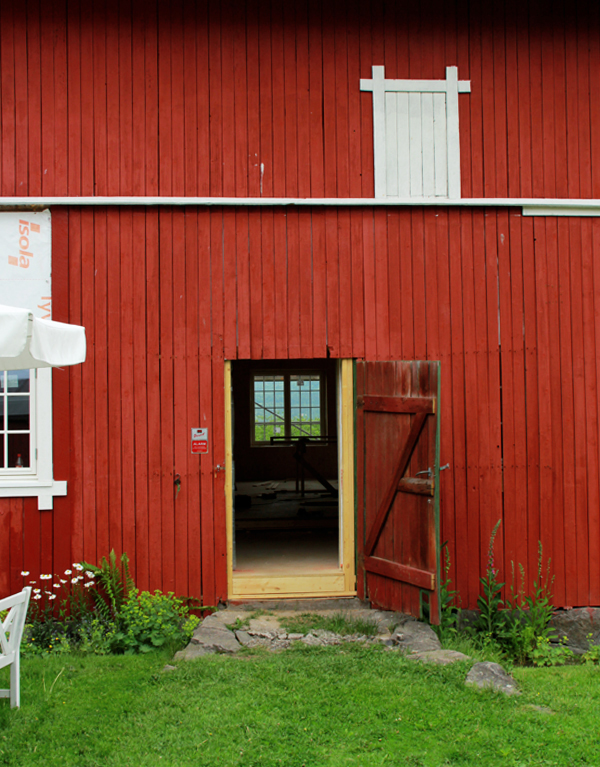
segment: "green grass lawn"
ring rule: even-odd
[[[512,698],[463,686],[468,663],[441,668],[405,660],[400,654],[357,646],[325,648],[297,648],[282,653],[244,652],[235,657],[211,656],[179,664],[174,672],[164,672],[165,655],[90,657],[72,655],[24,659],[22,666],[22,709],[11,711],[6,700],[0,702],[0,765],[82,767],[219,765],[309,767],[352,765],[479,765],[600,765],[600,668],[589,666],[514,670],[524,695]],[[539,712],[534,706],[550,707],[554,714]]]

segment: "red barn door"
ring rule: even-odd
[[[428,612],[431,622],[439,623],[439,429],[438,408],[439,386],[439,362],[357,362],[357,469],[359,594],[381,608],[401,611],[419,617]]]

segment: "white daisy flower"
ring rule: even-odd
[[[78,563],[73,563],[73,566],[76,570],[81,571],[84,569],[82,565]]]
[[[39,594],[35,594],[33,597],[34,600],[37,600],[41,599],[41,595]]]
[[[84,587],[88,588],[94,585],[94,583],[90,581],[86,583],[85,582]]]
[[[52,574],[40,574],[40,580],[48,580],[53,578]]]
[[[88,578],[93,579],[95,578],[95,574],[94,573],[90,571],[86,571],[85,574]]]
[[[24,576],[24,577],[29,575],[30,574],[29,571],[21,571],[21,575]]]
[[[38,588],[36,588],[32,590],[34,591],[32,592],[36,593],[40,593],[41,590]]]
[[[50,594],[49,596],[49,600],[53,600],[56,599],[56,594]]]
[[[72,573],[73,572],[69,569],[68,569],[64,571],[64,574],[67,575],[71,575]]]

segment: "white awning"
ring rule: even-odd
[[[86,346],[85,329],[80,326],[35,318],[30,310],[0,305],[0,370],[12,370],[49,367],[60,367],[82,363],[86,356]]]

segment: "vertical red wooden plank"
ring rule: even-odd
[[[40,99],[38,119],[32,122],[30,138],[30,142],[40,142],[41,154],[32,154],[30,169],[37,178],[33,185],[43,194],[53,193],[55,188],[55,158],[54,154],[55,140],[55,103],[54,99],[55,83],[54,60],[53,53],[55,44],[53,31],[52,8],[51,3],[44,3],[37,8],[33,2],[30,7],[32,13],[28,21],[28,28],[32,30],[32,46],[35,50],[34,58],[36,66],[31,73],[36,82],[34,89],[39,87]],[[37,65],[39,65],[39,85],[37,81]],[[33,41],[39,36],[39,52],[37,48],[38,43]],[[40,34],[43,28],[45,34]]]
[[[243,11],[239,6],[235,8],[232,0],[222,0],[220,44],[221,48],[221,69],[222,131],[222,166],[223,182],[222,193],[226,196],[232,196],[236,194],[236,171],[235,167],[236,151],[231,151],[240,135],[236,131],[236,119],[234,103],[234,82],[233,35],[230,28],[230,20],[236,15],[236,25],[240,23]],[[243,188],[247,189],[247,172]],[[248,116],[244,113],[241,119],[245,122]],[[247,143],[244,148],[247,154]]]
[[[198,243],[199,255],[198,286],[200,326],[199,345],[199,370],[200,380],[199,403],[199,427],[208,428],[209,442],[209,454],[200,457],[201,486],[201,558],[202,598],[204,604],[215,604],[214,533],[212,468],[214,464],[212,419],[211,330],[210,316],[211,308],[211,217],[221,215],[218,211],[211,213],[206,209],[198,212]]]
[[[594,72],[598,71],[600,64],[600,36],[597,32],[600,28],[600,7],[596,4],[591,4],[590,13],[590,30],[594,30],[589,39],[590,70]],[[597,125],[600,118],[600,81],[595,77],[591,77],[589,84],[589,95],[590,125]],[[596,162],[591,162],[591,196],[597,199],[600,195],[600,168]],[[590,150],[592,158],[597,158],[600,151],[600,137],[597,131],[591,131],[591,146]]]
[[[149,530],[151,522],[148,486],[151,475],[151,467],[148,460],[149,447],[148,406],[148,395],[149,381],[157,382],[156,378],[147,377],[151,363],[152,345],[150,338],[150,330],[156,323],[157,307],[147,302],[147,261],[148,245],[146,239],[146,209],[134,209],[132,216],[132,248],[131,257],[133,277],[135,288],[131,293],[133,320],[132,331],[133,353],[133,394],[134,462],[132,469],[135,473],[135,526],[136,582],[140,589],[147,591],[150,587],[150,563]],[[157,421],[157,414],[153,413],[151,417]],[[144,317],[144,322],[137,321],[139,317]],[[156,390],[156,383],[149,385]],[[148,339],[146,334],[148,326]]]
[[[357,4],[348,8],[348,21],[346,38],[348,53],[347,67],[348,97],[348,119],[349,153],[348,157],[349,171],[349,181],[348,196],[353,197],[362,197],[361,158],[361,144],[362,138],[361,115],[361,92],[359,87],[361,74],[360,49],[360,6]]]
[[[402,328],[401,313],[403,300],[400,275],[401,271],[400,246],[400,210],[396,209],[387,210],[388,248],[388,277],[390,301],[389,306],[389,332],[390,340],[389,351],[390,359],[402,359]]]
[[[133,51],[132,0],[127,0],[127,2],[119,3],[119,54],[118,58],[119,80],[119,132],[118,137],[121,149],[119,189],[121,195],[128,195],[133,194],[133,159],[134,155],[133,132],[133,90],[134,86]]]
[[[226,287],[224,294],[224,353],[226,359],[235,359],[237,350],[238,318],[237,314],[238,296],[245,287],[238,285],[236,277],[237,268],[236,247],[236,211],[232,208],[225,208],[223,212],[223,246],[224,280]]]
[[[340,344],[339,353],[341,358],[349,358],[352,353],[352,319],[353,313],[350,298],[352,294],[352,262],[350,238],[350,213],[348,209],[342,208],[338,212],[338,239],[339,281],[340,301],[339,305],[340,319]]]
[[[589,504],[587,487],[588,483],[587,468],[587,451],[589,444],[584,437],[589,416],[587,409],[585,375],[582,266],[582,224],[586,219],[570,218],[569,223],[569,248],[571,299],[570,332],[572,338],[571,379],[573,390],[574,442],[575,518],[577,553],[577,605],[589,605],[589,545],[588,512]]]
[[[202,23],[197,17],[197,10],[195,4],[184,3],[182,28],[184,77],[183,82],[184,91],[183,95],[184,111],[183,117],[184,141],[184,193],[188,196],[198,196],[199,171],[198,152],[198,131],[200,119],[206,124],[205,114],[201,118],[198,113],[198,96],[199,86],[197,80],[197,62],[198,52],[196,46],[198,31],[197,27]],[[206,87],[204,82],[200,87]]]
[[[373,216],[374,220],[375,262],[376,300],[377,359],[384,360],[390,359],[390,346],[389,327],[390,303],[388,265],[387,216],[387,211],[379,208],[374,210]]]
[[[71,370],[71,420],[72,424],[71,439],[70,481],[68,488],[71,505],[71,543],[74,561],[84,560],[83,473],[84,456],[83,451],[83,376],[82,365],[75,365]],[[66,240],[68,251],[69,287],[69,321],[79,325],[83,325],[83,314],[82,275],[83,271],[81,245],[81,210],[70,209],[68,213],[68,230]]]
[[[109,194],[108,179],[107,128],[108,124],[107,105],[107,86],[106,35],[107,31],[106,14],[106,0],[101,0],[93,5],[93,35],[92,39],[93,45],[92,68],[93,76],[93,158],[89,158],[93,164],[94,174],[94,185],[92,194],[103,195]]]
[[[186,305],[186,248],[185,235],[188,212],[186,208],[180,208],[173,211],[173,439],[173,467],[181,477],[180,491],[176,492],[173,506],[174,520],[174,572],[175,594],[189,594],[188,525],[192,489],[189,469],[192,458],[190,454],[190,434],[187,407],[188,397],[193,394],[187,390],[187,364],[189,352],[186,341],[187,316]],[[181,165],[174,174],[177,179],[177,184],[181,184],[183,168]]]
[[[146,193],[145,183],[146,169],[146,127],[145,70],[146,66],[145,57],[145,15],[144,10],[141,6],[141,0],[131,0],[130,12],[131,16],[131,71],[137,75],[131,77],[130,92],[131,103],[129,107],[122,98],[121,108],[126,115],[131,109],[131,128],[130,187],[129,194],[141,196]]]
[[[54,149],[55,183],[50,189],[55,194],[68,194],[68,143],[67,78],[67,42],[66,19],[66,5],[59,4],[53,8],[54,63],[55,81],[55,128]]]
[[[590,104],[590,66],[592,62],[590,55],[590,8],[582,5],[578,7],[577,18],[578,84],[578,129],[579,151],[578,160],[580,176],[580,182],[578,195],[584,198],[589,198],[592,194],[592,176],[591,137],[590,124],[591,111]],[[595,33],[598,34],[599,28],[595,27]]]
[[[553,69],[554,65],[553,46],[553,40],[549,30],[541,35],[541,57],[543,77],[542,82],[542,104],[543,132],[540,138],[543,144],[544,170],[544,188],[546,196],[556,196],[556,183],[555,162],[557,158],[557,153],[555,143],[555,122],[554,117],[555,81]],[[558,112],[560,113],[560,106]]]
[[[306,0],[296,4],[296,23],[295,27],[296,47],[297,126],[298,185],[295,194],[300,197],[309,197],[311,193],[311,174],[310,119],[306,119],[310,112],[309,71],[308,9]]]
[[[490,47],[493,51],[493,103],[494,117],[493,128],[495,139],[495,182],[493,196],[504,197],[508,195],[507,140],[507,98],[506,75],[506,21],[505,10],[503,6],[498,5],[494,6],[493,22],[493,31],[490,35]]]
[[[369,197],[374,196],[374,170],[373,147],[373,117],[372,94],[368,92],[361,92],[360,97],[361,123],[361,150],[362,196]],[[361,21],[359,33],[360,57],[360,77],[370,79],[372,76],[372,64],[382,64],[381,60],[375,61],[372,43],[370,7],[362,5],[361,10]]]
[[[470,179],[462,182],[465,186],[465,194],[469,193],[474,197],[483,197],[486,193],[484,185],[484,163],[483,126],[488,124],[484,121],[483,106],[483,93],[484,81],[482,66],[482,40],[481,21],[477,13],[477,6],[471,6],[469,18],[469,72],[471,83],[471,92],[468,101],[470,137],[471,172]]]
[[[2,532],[2,537],[9,549],[10,565],[9,588],[0,587],[0,593],[7,596],[20,590],[31,578],[24,579],[20,572],[29,568],[25,560],[26,553],[24,549],[23,520],[23,498],[3,499],[3,509],[9,507],[1,516],[4,528]],[[5,527],[7,520],[10,526],[10,533],[6,536]],[[9,561],[5,551],[3,551],[4,563]]]
[[[529,197],[533,195],[532,168],[532,140],[530,75],[528,13],[528,9],[523,3],[518,3],[516,11],[517,29],[517,59],[518,63],[517,76],[519,103],[519,122],[518,137],[520,170],[521,174],[519,192],[523,197]]]
[[[440,479],[442,500],[443,504],[448,494],[453,496],[455,529],[452,529],[450,520],[446,521],[444,513],[442,541],[448,540],[451,563],[450,576],[456,589],[457,583],[457,571],[463,571],[461,563],[468,561],[468,550],[467,477],[466,435],[466,403],[465,386],[465,338],[463,332],[468,306],[463,303],[463,277],[461,267],[461,210],[449,210],[449,283],[451,315],[450,328],[452,357],[451,370],[441,372],[441,408],[451,408],[453,421],[452,428],[453,443],[450,450],[453,460],[447,460],[445,452],[440,459],[440,463],[450,462],[450,470],[442,472]],[[448,400],[445,383],[448,375],[452,375],[452,399]],[[463,577],[467,581],[466,571]]]
[[[274,156],[273,152],[274,132],[279,125],[280,115],[280,106],[277,102],[277,111],[273,114],[274,96],[274,86],[273,82],[270,17],[270,4],[265,0],[259,0],[259,98],[261,107],[260,118],[260,196],[273,196],[274,170]],[[278,168],[279,173],[283,172]]]
[[[280,213],[274,215],[274,230],[273,249],[275,288],[275,310],[274,314],[276,318],[275,335],[275,358],[282,359],[289,357],[288,327],[288,317],[287,250],[287,214],[281,215]],[[259,230],[253,235],[253,222],[251,217],[251,242],[259,239]],[[269,254],[265,253],[265,258],[270,258]],[[253,336],[255,331],[253,326]],[[253,359],[255,355],[253,350]]]
[[[172,161],[173,129],[173,100],[171,70],[172,66],[171,27],[175,22],[172,17],[170,4],[159,3],[157,7],[158,11],[157,28],[157,78],[158,100],[158,118],[157,122],[158,132],[157,140],[158,146],[158,194],[165,196],[173,195],[172,173],[173,167]]]
[[[496,151],[495,118],[494,109],[496,82],[494,76],[494,53],[492,20],[484,7],[480,6],[481,52],[480,64],[482,117],[483,159],[483,196],[488,197],[498,196],[496,192],[496,164],[497,158]]]
[[[163,588],[163,541],[161,533],[162,525],[162,494],[161,490],[163,477],[161,415],[161,358],[162,354],[161,341],[162,335],[161,320],[162,316],[160,299],[161,272],[159,238],[161,225],[159,210],[155,208],[149,208],[146,212],[145,220],[146,266],[146,333],[147,355],[146,359],[147,379],[147,427],[148,461],[148,535],[149,563],[149,589]],[[143,436],[143,427],[139,433]]]
[[[142,496],[145,497],[146,472],[138,474],[136,470],[135,435],[135,421],[134,324],[146,313],[136,315],[134,311],[134,294],[140,290],[139,274],[134,271],[134,252],[142,247],[134,240],[133,225],[133,213],[131,208],[122,208],[117,219],[114,212],[120,235],[120,325],[120,357],[121,375],[120,380],[121,450],[120,489],[122,516],[122,549],[134,560],[137,572],[136,527],[136,506],[138,502],[138,483],[142,484]]]
[[[186,169],[185,156],[185,114],[184,85],[187,69],[184,61],[183,2],[170,2],[171,31],[170,40],[171,71],[170,69],[171,87],[171,146],[166,147],[165,154],[170,156],[172,168],[172,179],[171,194],[178,196],[185,194]]]
[[[14,504],[13,499],[3,499],[0,505],[0,555],[4,564],[0,571],[0,596],[3,598],[10,595],[11,591],[11,572],[12,568],[10,542],[11,544],[11,524],[14,513],[13,508]]]
[[[107,160],[106,183],[106,194],[120,194],[120,172],[123,159],[121,151],[127,148],[121,146],[120,125],[120,93],[119,28],[119,8],[116,0],[106,0],[107,5],[105,34],[106,38],[106,144]]]
[[[186,342],[187,417],[184,447],[189,454],[189,440],[190,429],[200,427],[199,380],[199,319],[201,315],[199,304],[198,285],[199,266],[198,255],[198,211],[194,209],[186,213],[186,262],[185,267],[186,293],[186,320],[185,324]],[[188,459],[188,522],[187,527],[188,595],[201,599],[201,537],[200,514],[200,457],[190,455]]]
[[[171,208],[162,208],[159,212],[159,262],[160,296],[159,302],[160,318],[160,373],[161,473],[162,477],[161,496],[161,534],[163,571],[162,576],[162,590],[175,591],[175,505],[176,489],[174,483],[176,468],[174,464],[174,363],[173,288],[174,259],[179,255],[174,253],[174,229],[173,212]]]
[[[335,162],[337,196],[342,197],[348,197],[350,193],[349,164],[348,93],[351,86],[348,80],[348,60],[347,37],[348,32],[347,19],[347,3],[343,0],[338,0],[327,4],[334,10],[336,22],[333,26],[334,48],[335,55],[334,62],[335,84],[335,143],[336,147]]]
[[[81,194],[81,171],[82,127],[81,121],[82,111],[81,92],[82,40],[82,32],[80,22],[80,8],[68,8],[66,12],[67,58],[67,84],[65,97],[67,104],[67,141],[68,185],[64,193],[71,196]]]
[[[309,0],[308,15],[309,73],[309,114],[310,168],[310,195],[316,197],[324,197],[324,166],[323,143],[323,71],[322,24],[321,20],[322,12],[322,4],[317,0]]]
[[[247,48],[245,78],[245,94],[239,94],[247,111],[247,131],[248,153],[247,186],[247,194],[252,197],[260,197],[264,164],[260,141],[260,55],[259,0],[248,0],[246,14],[246,42]],[[239,110],[236,96],[236,115]],[[240,80],[240,91],[244,85]],[[239,62],[242,67],[244,62]]]
[[[542,250],[546,255],[547,275],[545,287],[547,291],[548,311],[546,316],[548,328],[546,345],[542,347],[542,353],[549,358],[546,364],[552,372],[550,382],[552,457],[552,496],[550,528],[551,540],[543,539],[552,560],[552,568],[556,576],[554,595],[558,604],[566,604],[565,549],[564,525],[565,521],[565,509],[563,497],[563,462],[562,445],[563,439],[561,374],[560,301],[558,238],[557,218],[551,218],[534,226],[534,222],[523,218],[523,228],[527,233],[527,246],[531,253],[530,259],[525,260],[525,247],[523,260],[525,307],[526,312],[524,320],[527,360],[531,355],[530,349],[532,343],[540,344],[535,334],[536,326],[536,315],[535,306],[527,312],[531,302],[527,289],[535,290],[524,282],[532,268],[528,262],[533,260],[533,242],[539,239]],[[535,435],[538,424],[534,423],[529,427],[530,413],[533,409],[528,399],[527,415],[528,431]],[[528,454],[532,450],[528,445]]]
[[[364,357],[365,353],[364,295],[363,254],[363,217],[361,211],[350,210],[350,237],[352,280],[352,294],[346,299],[352,303],[352,348],[350,356],[355,357]]]
[[[322,117],[323,121],[324,163],[324,192],[326,197],[334,197],[338,195],[336,165],[337,161],[336,128],[336,106],[338,95],[336,89],[335,62],[335,39],[336,17],[334,3],[328,3],[323,6],[322,35],[323,65],[322,69],[323,87]]]
[[[247,208],[237,208],[236,213],[236,232],[235,253],[237,261],[237,274],[236,278],[237,296],[237,346],[234,357],[249,358],[251,346],[250,335],[250,270],[248,240],[249,224],[249,213]]]
[[[94,10],[93,5],[84,3],[80,10],[80,21],[79,28],[81,52],[79,79],[78,86],[74,84],[74,89],[78,89],[80,93],[81,162],[79,182],[74,192],[85,196],[95,194],[94,132],[95,117],[94,112],[94,25],[93,20]],[[78,183],[76,178],[73,183]],[[73,108],[77,105],[75,101]]]
[[[277,4],[272,4],[271,9],[271,40],[272,114],[271,120],[272,124],[272,194],[276,197],[286,196],[287,164],[285,154],[286,125],[285,118],[286,105],[285,96],[285,56],[283,36],[283,9]],[[264,194],[267,194],[265,186]]]
[[[373,360],[377,358],[376,300],[375,265],[374,220],[374,209],[363,210],[363,241],[364,263],[364,301],[365,343],[365,358]]]
[[[328,208],[325,213],[326,259],[327,291],[327,346],[329,355],[333,357],[339,356],[340,342],[340,317],[339,312],[340,308],[339,277],[339,254],[338,231],[338,210]]]
[[[298,197],[298,191],[298,104],[296,54],[295,4],[287,3],[283,5],[282,26],[283,64],[285,111],[284,128],[285,166],[285,197]]]
[[[542,86],[541,35],[544,26],[540,17],[541,13],[546,13],[546,9],[540,5],[532,7],[529,16],[529,36],[528,43],[530,106],[531,131],[527,136],[526,140],[532,149],[531,155],[532,165],[532,184],[531,195],[535,197],[544,197],[544,171],[543,142],[538,139],[543,133]]]
[[[212,395],[213,407],[214,445],[214,538],[215,582],[216,600],[227,601],[227,545],[226,522],[225,483],[225,439],[224,430],[225,412],[224,367],[222,351],[222,346],[214,346],[213,351],[213,390]]]
[[[312,208],[311,213],[313,287],[313,355],[317,357],[325,357],[327,353],[327,284],[326,261],[325,211],[321,208]],[[362,247],[360,257],[362,263]]]
[[[521,195],[521,172],[519,158],[519,126],[520,120],[518,80],[519,70],[517,36],[518,0],[508,0],[505,14],[506,36],[505,40],[506,52],[506,99],[507,141],[507,165],[508,185],[507,194],[516,197]]]
[[[234,104],[233,103],[234,115],[233,126],[235,130],[234,144],[235,150],[233,154],[229,149],[230,162],[235,162],[235,184],[232,193],[238,196],[248,196],[250,168],[254,179],[258,179],[258,146],[251,152],[249,145],[248,126],[250,121],[256,118],[256,113],[250,116],[250,104],[248,90],[248,75],[250,50],[247,49],[246,37],[247,29],[244,17],[247,12],[242,8],[236,7],[233,12],[236,17],[232,33],[227,37],[231,37],[233,42],[231,54],[233,58],[232,74],[233,80]],[[253,109],[258,109],[258,103],[253,102]],[[232,6],[228,5],[230,11]]]
[[[313,307],[312,300],[313,264],[311,226],[312,217],[310,210],[300,210],[298,215],[299,231],[299,280],[298,284],[300,325],[300,357],[309,358],[313,357]],[[351,317],[348,321],[348,332],[351,338]]]
[[[568,219],[558,219],[558,260],[560,339],[560,367],[563,435],[562,441],[563,453],[564,531],[565,543],[566,595],[568,605],[576,605],[578,600],[577,577],[578,562],[575,491],[575,449],[573,381],[572,377],[573,345],[571,321],[572,315],[571,290],[569,227]],[[538,283],[541,290],[544,283],[545,275],[541,274]],[[536,256],[538,247],[536,243]]]
[[[107,212],[105,208],[95,208],[94,213],[94,273],[93,277],[95,344],[95,397],[94,401],[96,428],[95,451],[96,473],[95,480],[97,529],[97,553],[99,557],[108,555],[111,545],[109,526],[109,501],[110,497],[109,486],[109,443],[108,438],[110,422],[109,417],[108,369],[107,274],[108,255],[107,244]]]
[[[482,393],[478,385],[476,323],[477,312],[475,295],[478,288],[475,283],[474,246],[473,218],[478,214],[465,210],[461,215],[461,251],[464,315],[464,347],[466,416],[465,423],[467,466],[466,479],[467,479],[466,536],[470,560],[469,567],[458,576],[457,585],[464,600],[469,604],[475,604],[479,589],[479,575],[481,571],[480,544],[480,499],[481,495],[480,476],[482,472],[480,448],[480,425],[479,410]]]
[[[67,480],[67,486],[70,490],[72,450],[71,431],[70,368],[52,370],[53,400],[53,431],[55,442],[53,446],[53,470],[55,480]],[[52,291],[53,319],[64,322],[69,322],[69,267],[68,236],[69,230],[68,211],[63,209],[52,214],[52,274],[53,280]],[[71,562],[72,518],[72,503],[73,496],[54,498],[53,512],[42,512],[47,526],[50,530],[51,547],[48,553],[49,566],[46,573],[55,572],[58,567],[65,569]]]
[[[423,210],[412,212],[411,221],[412,253],[412,276],[414,331],[414,359],[421,360],[426,359],[427,351],[426,310],[426,289],[424,243],[424,223]]]
[[[260,227],[260,240],[262,251],[261,267],[262,271],[262,310],[263,314],[262,345],[262,357],[268,359],[276,356],[276,328],[280,318],[276,313],[276,306],[274,276],[274,219],[276,215],[280,219],[280,213],[275,214],[272,209],[259,212],[255,211],[252,215],[258,221],[255,225]],[[247,253],[247,228],[246,231],[246,243],[244,247]]]
[[[288,287],[287,291],[288,341],[288,352],[290,358],[297,358],[301,356],[300,335],[300,307],[299,294],[301,263],[301,259],[299,247],[299,215],[297,209],[292,209],[287,212],[287,275]],[[286,168],[290,166],[288,161]]]
[[[19,182],[25,179],[28,162],[27,147],[16,147],[16,128],[27,127],[22,125],[23,115],[21,111],[17,112],[18,126],[15,125],[15,111],[16,89],[18,85],[15,81],[15,46],[14,41],[15,27],[14,10],[12,4],[1,4],[0,9],[0,77],[1,99],[0,106],[2,118],[1,146],[2,150],[1,154],[2,164],[1,169],[2,195],[11,195],[15,193],[15,164],[17,164],[19,176]],[[22,71],[17,66],[17,72]]]
[[[15,186],[7,193],[29,194],[29,159],[28,152],[29,118],[30,107],[33,130],[39,126],[41,107],[40,103],[30,102],[28,90],[28,61],[26,15],[23,8],[13,21],[12,17],[13,9],[7,10],[6,28],[2,37],[2,50],[0,61],[3,73],[2,103],[2,128],[3,140],[6,134],[8,147],[14,141],[11,155],[2,157],[7,169],[13,169]],[[3,74],[5,65],[8,71],[6,81]],[[9,111],[4,110],[4,99]]]
[[[557,2],[554,8],[553,41],[553,69],[548,72],[548,79],[553,86],[554,94],[553,110],[549,110],[549,117],[552,121],[552,127],[555,137],[555,144],[552,148],[556,158],[556,178],[554,188],[547,189],[546,193],[547,197],[552,193],[559,198],[568,196],[567,140],[566,89],[564,11]]]
[[[156,8],[149,3],[143,3],[139,14],[144,20],[144,42],[145,64],[144,74],[145,90],[144,110],[145,120],[145,152],[143,157],[145,173],[145,195],[155,195],[159,193],[159,104],[158,100],[159,90],[158,63],[158,16]]]
[[[444,249],[437,241],[437,220],[440,216],[432,210],[424,210],[424,249],[426,292],[425,314],[426,318],[426,359],[433,360],[440,360],[439,327],[440,323],[439,315],[438,276],[437,269],[438,265],[445,257]],[[394,301],[391,296],[390,304]]]
[[[27,86],[29,103],[35,105],[34,109],[30,111],[28,142],[28,161],[29,177],[28,194],[33,195],[40,195],[42,191],[42,134],[43,108],[41,82],[42,73],[41,66],[40,0],[33,0],[27,7],[26,15],[27,33]]]
[[[107,448],[108,454],[108,504],[110,547],[119,552],[123,551],[122,530],[122,442],[123,438],[121,409],[123,400],[121,365],[122,346],[125,341],[121,324],[122,299],[121,292],[122,281],[119,267],[114,268],[105,267],[107,275],[106,315],[107,337],[108,410],[106,414],[108,438]],[[120,231],[120,208],[109,208],[106,215],[107,224],[106,255],[121,252]]]
[[[250,337],[251,357],[259,360],[262,356],[263,339],[262,288],[263,279],[262,274],[262,261],[267,262],[272,256],[269,248],[262,249],[260,224],[261,220],[260,211],[250,211],[248,223],[247,243],[250,278],[249,282],[250,296]]]

